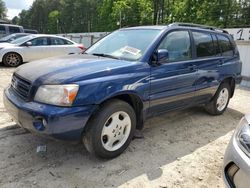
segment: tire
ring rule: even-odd
[[[3,58],[3,62],[5,66],[12,67],[16,67],[20,65],[21,63],[22,65],[22,58],[19,54],[12,52],[5,54]]]
[[[231,96],[231,88],[229,84],[230,83],[225,82],[221,84],[212,100],[205,106],[206,111],[210,114],[213,115],[219,115],[223,114],[227,107]]]
[[[120,100],[114,99],[105,103],[101,107],[93,116],[90,120],[87,125],[87,129],[82,139],[85,146],[88,151],[92,154],[99,157],[108,159],[113,158],[118,156],[127,148],[131,141],[136,127],[136,116],[133,108],[127,103]]]

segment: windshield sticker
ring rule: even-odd
[[[137,55],[142,51],[140,50],[139,49],[128,46],[126,46],[121,49],[122,52],[126,52],[132,54],[136,56]]]

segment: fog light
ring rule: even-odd
[[[229,164],[226,170],[226,176],[228,180],[231,185],[231,187],[235,187],[234,182],[233,180],[235,175],[239,169],[239,168],[236,164],[232,163],[230,164]]]
[[[44,131],[47,125],[47,121],[43,118],[42,117],[38,117],[34,119],[36,120],[33,122],[33,125],[35,128],[36,129],[39,131]]]
[[[42,122],[45,127],[47,126],[47,122],[43,117]]]
[[[43,125],[42,121],[35,121],[37,122],[33,122],[33,125],[35,128],[36,129],[39,131],[41,131],[45,130],[45,126]]]

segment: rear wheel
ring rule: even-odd
[[[15,67],[19,66],[22,62],[22,59],[20,55],[16,53],[11,53],[13,52],[9,53],[8,53],[4,55],[3,60],[4,65],[11,67]]]
[[[119,100],[111,100],[103,105],[99,111],[93,116],[87,126],[87,130],[83,138],[83,142],[87,150],[91,153],[103,158],[113,158],[121,154],[128,146],[132,139],[135,130],[136,124],[136,116],[134,111],[132,107],[127,103],[123,101]]]
[[[205,108],[207,111],[209,113],[213,115],[218,115],[223,114],[227,107],[230,99],[231,93],[231,88],[229,84],[230,83],[222,83],[218,89],[214,97],[205,107]]]

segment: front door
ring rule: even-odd
[[[192,47],[190,38],[190,34],[188,30],[177,30],[171,32],[167,34],[160,44],[158,49],[164,49],[168,50],[169,56],[168,60],[156,66],[151,66],[151,78],[150,101],[150,114],[155,115],[162,112],[174,109],[185,107],[191,105],[194,99],[195,93],[195,82],[197,78],[197,71],[195,67],[192,62]]]
[[[46,37],[40,37],[33,39],[28,42],[30,42],[33,44],[30,46],[23,46],[22,52],[23,51],[24,60],[28,62],[34,60],[36,60],[49,57],[51,53],[51,49],[49,47],[48,38]]]

